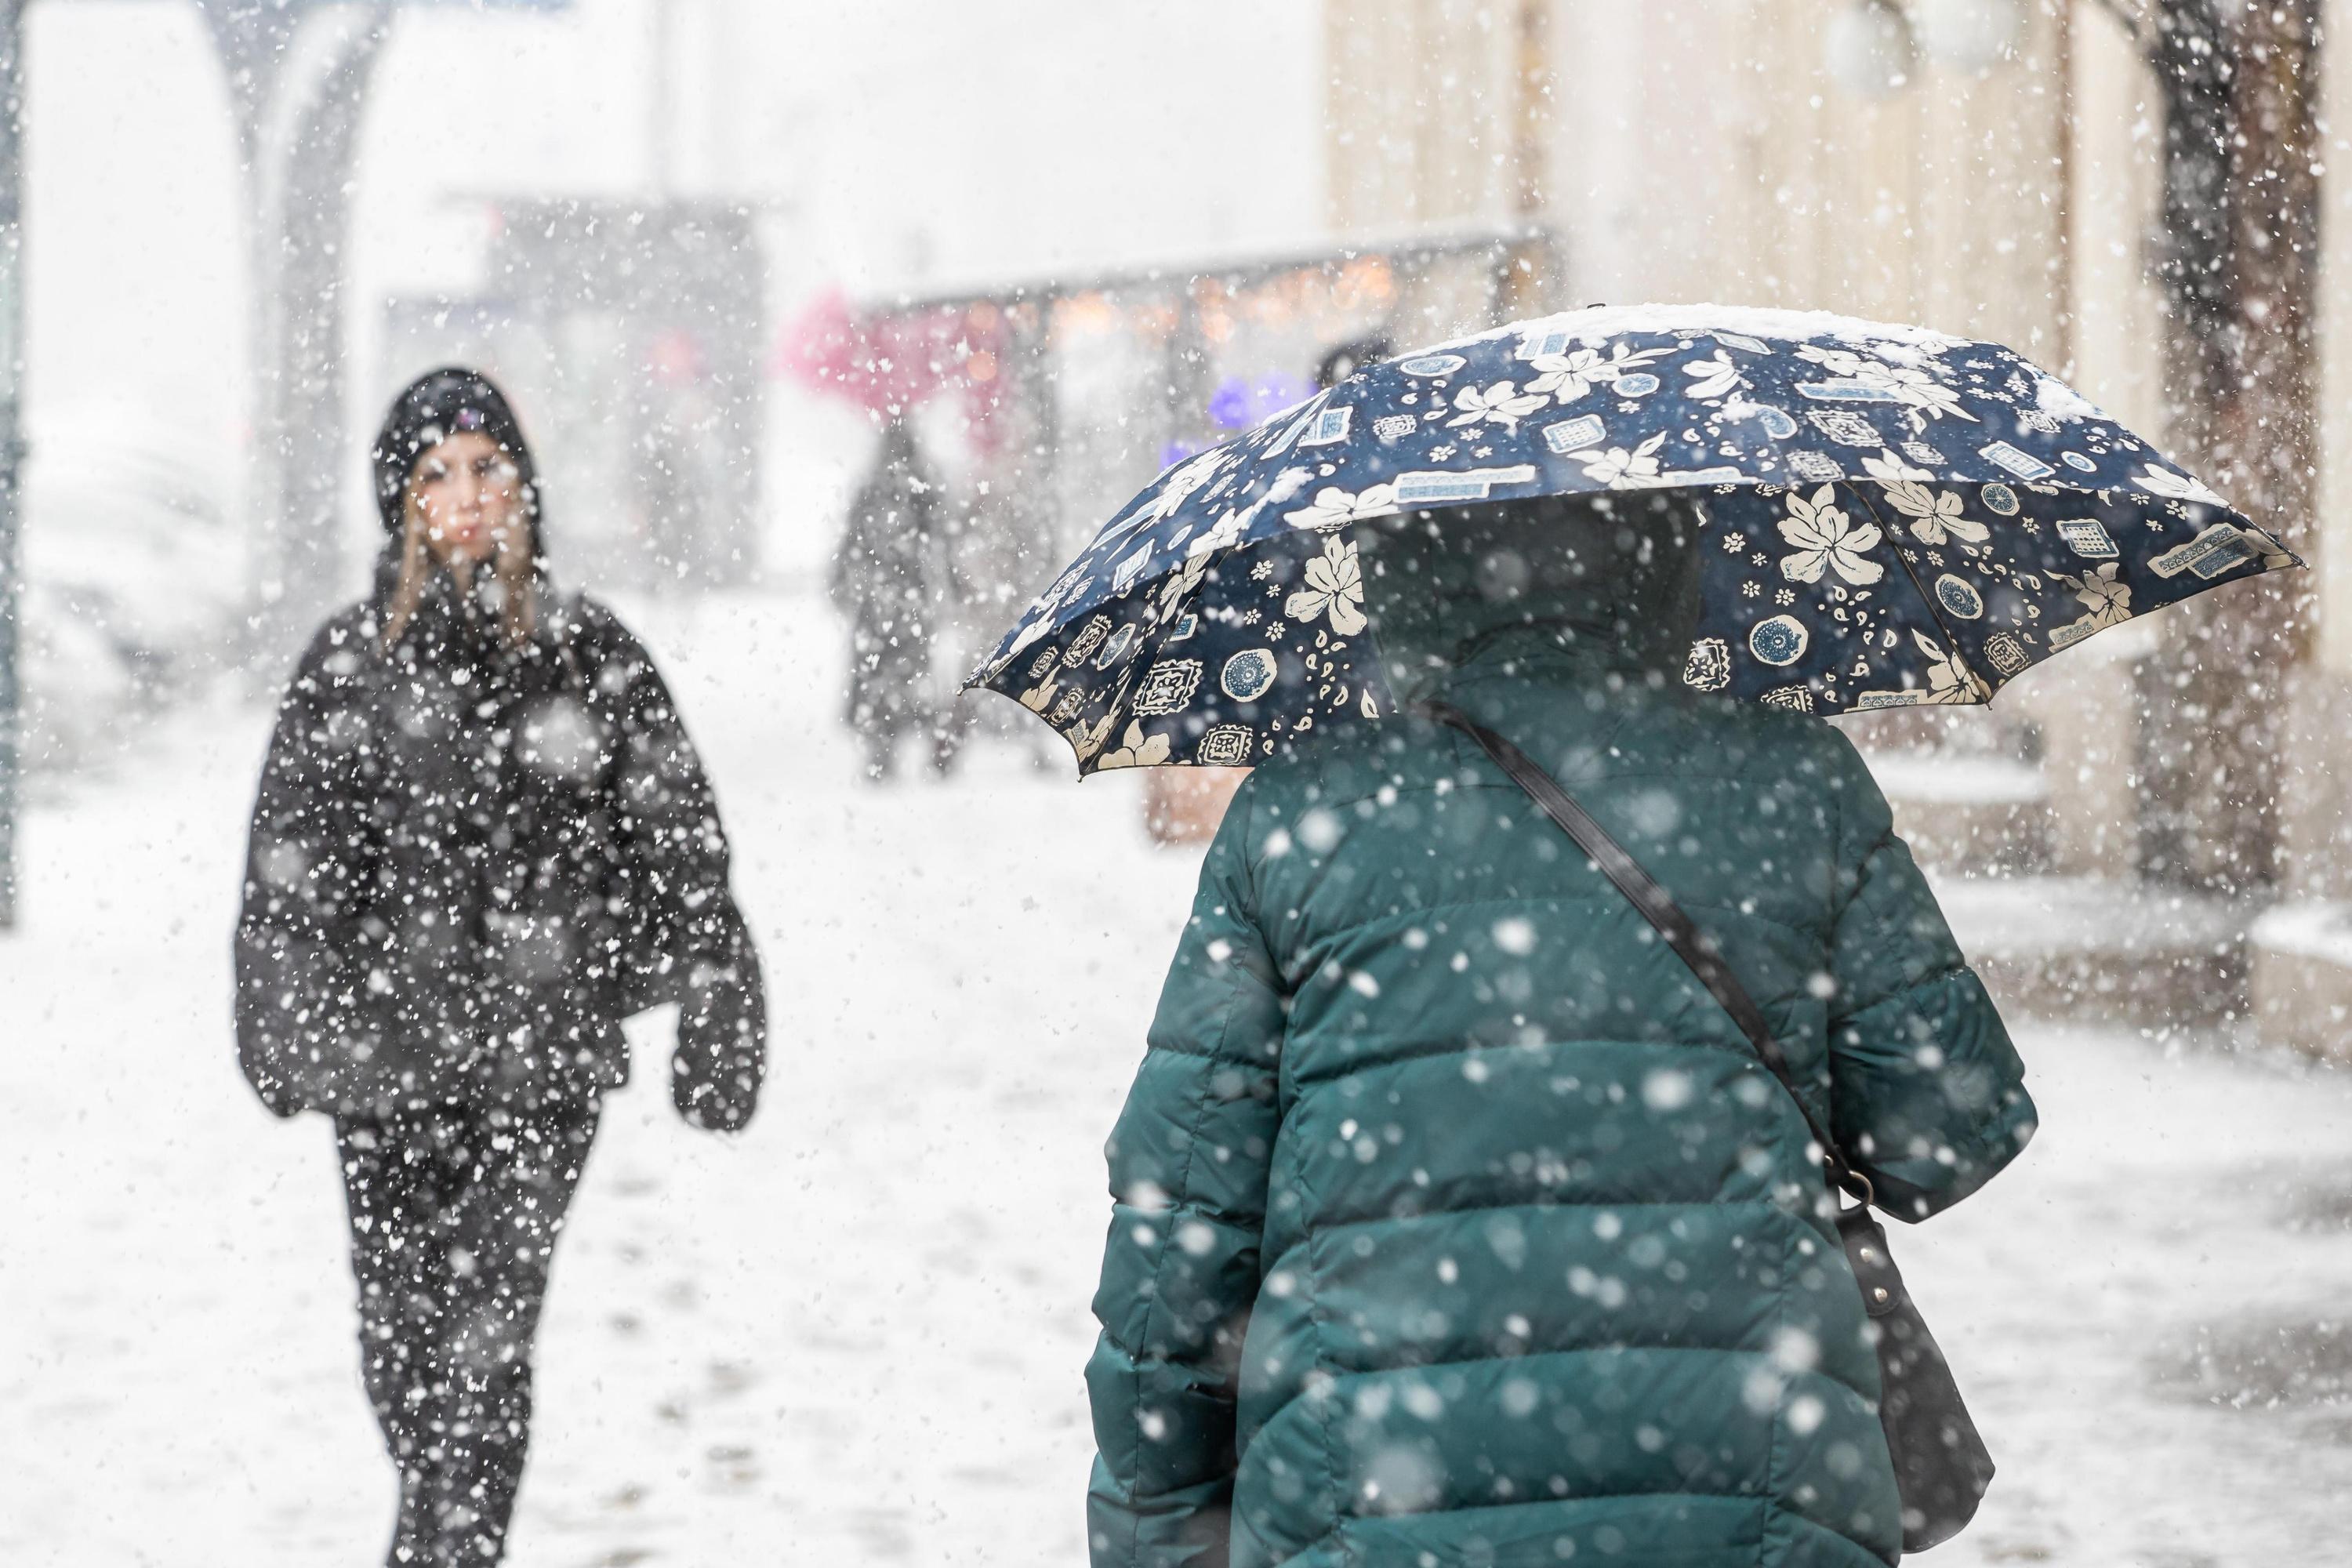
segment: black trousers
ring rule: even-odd
[[[336,1124],[347,1193],[359,1301],[362,1380],[401,1480],[400,1509],[389,1563],[445,1568],[496,1563],[500,1557],[524,1460],[530,1408],[532,1344],[548,1283],[551,1251],[595,1131],[600,1107],[592,1100],[523,1110],[457,1105],[400,1113],[387,1120],[338,1117]]]

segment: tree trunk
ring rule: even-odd
[[[2162,8],[2152,56],[2168,104],[2166,201],[2157,270],[2167,289],[2171,398],[2167,441],[2176,456],[2297,552],[2313,557],[2316,413],[2314,329],[2318,225],[2319,0],[2242,6],[2229,0],[2177,0]],[[2285,678],[2308,644],[2316,574],[2288,573],[2227,588],[2169,612],[2156,623],[2166,643],[2140,672],[2145,714],[2141,763],[2141,870],[2157,880],[2232,896],[2267,887],[2277,877],[2279,763]]]

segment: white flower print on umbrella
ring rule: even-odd
[[[1864,374],[1861,379],[1885,387],[1909,409],[1914,428],[1924,430],[1927,421],[1923,415],[1937,418],[1953,417],[1977,422],[1977,416],[1963,406],[1959,390],[1921,372],[1896,367],[1877,367],[1884,375]]]
[[[1797,357],[1822,366],[1834,375],[1850,379],[1859,378],[1865,361],[1863,355],[1853,351],[1817,343],[1800,343],[1796,349]]]
[[[1963,500],[1956,491],[1935,491],[1920,484],[1906,481],[1885,485],[1884,492],[1890,505],[1908,519],[1908,531],[1920,542],[1931,547],[1943,545],[1948,536],[1970,543],[1983,543],[1990,535],[1985,523],[1963,516]]]
[[[1151,624],[1155,626],[1166,623],[1174,610],[1197,589],[1211,563],[1209,552],[1201,552],[1193,555],[1183,569],[1166,579],[1159,593]]]
[[[1908,409],[1914,428],[1925,429],[1926,416],[1978,420],[1961,404],[1959,391],[1921,370],[1816,343],[1802,343],[1797,349],[1798,357],[1821,364],[1833,374],[1885,393]]]
[[[1518,420],[1535,413],[1546,405],[1541,395],[1519,393],[1512,382],[1505,379],[1483,390],[1475,386],[1461,388],[1453,404],[1459,413],[1446,423],[1450,429],[1488,422],[1501,423],[1516,432]]]
[[[2117,563],[2109,562],[2079,577],[2058,572],[2051,574],[2074,591],[2076,598],[2090,611],[2086,619],[2092,629],[2102,629],[2121,624],[2132,618],[2129,584],[2118,579]]]
[[[1864,557],[1883,541],[1882,530],[1872,524],[1855,524],[1834,502],[1833,486],[1822,485],[1810,500],[1795,490],[1787,496],[1790,516],[1780,521],[1778,528],[1784,539],[1797,549],[1780,563],[1784,576],[1794,582],[1817,583],[1832,569],[1849,584],[1866,585],[1878,582],[1884,576],[1885,567]]]
[[[1966,663],[1956,651],[1947,651],[1937,641],[1915,629],[1912,634],[1914,642],[1929,661],[1926,669],[1930,686],[1925,700],[1932,704],[1967,704],[1985,701],[1990,697],[1990,688]]]
[[[1536,355],[1528,363],[1538,373],[1527,384],[1528,393],[1552,396],[1559,405],[1570,404],[1587,395],[1594,386],[1613,384],[1620,375],[1664,355],[1665,350],[1633,350],[1620,342],[1609,357],[1591,348],[1577,348],[1563,354]]]
[[[1284,611],[1292,619],[1305,625],[1326,616],[1332,632],[1347,637],[1362,631],[1368,623],[1362,610],[1363,588],[1356,545],[1336,534],[1328,540],[1323,554],[1307,562],[1305,573],[1306,587],[1289,595]]]
[[[1681,367],[1684,374],[1695,379],[1687,390],[1689,395],[1697,400],[1712,402],[1748,384],[1726,351],[1718,347],[1712,356],[1686,363]]]
[[[1631,489],[1658,482],[1661,464],[1655,455],[1664,441],[1664,432],[1651,437],[1635,448],[1616,447],[1583,455],[1585,477],[1614,489]]]
[[[2162,497],[2225,508],[2229,503],[2203,482],[2191,475],[2173,472],[2149,463],[2143,472],[2132,476],[2132,482],[2143,489]]]
[[[1236,544],[1256,518],[1267,506],[1277,505],[1293,499],[1310,476],[1307,469],[1297,467],[1282,469],[1265,493],[1244,508],[1229,508],[1210,529],[1192,540],[1185,553],[1188,561],[1223,551]]]
[[[1902,456],[1891,448],[1884,448],[1876,458],[1865,457],[1861,460],[1864,469],[1870,478],[1882,485],[1891,485],[1928,481],[1934,478],[1930,471],[1910,466]]]
[[[1106,742],[1110,730],[1117,721],[1116,711],[1106,714],[1094,725],[1074,724],[1065,733],[1081,763],[1096,755]]]
[[[1390,515],[1397,511],[1394,483],[1377,484],[1357,493],[1328,487],[1321,489],[1307,507],[1285,513],[1286,521],[1295,528],[1329,530],[1353,522]]]
[[[1106,537],[1119,536],[1156,524],[1173,515],[1195,491],[1209,484],[1223,466],[1240,459],[1229,447],[1217,447],[1192,458],[1171,472],[1158,490],[1128,517],[1106,531]]]
[[[1165,733],[1152,734],[1147,739],[1139,721],[1130,721],[1123,734],[1120,747],[1103,753],[1097,763],[1097,769],[1106,770],[1157,765],[1166,762],[1170,753],[1170,739]]]
[[[1202,559],[1223,551],[1235,544],[1264,504],[1262,500],[1245,508],[1228,509],[1211,528],[1192,539],[1187,546],[1187,561]]]

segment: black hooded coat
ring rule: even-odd
[[[729,888],[729,850],[711,791],[671,698],[643,647],[602,604],[539,581],[537,628],[520,647],[505,642],[490,572],[468,594],[438,569],[412,620],[387,647],[383,626],[399,564],[396,541],[370,596],[328,621],[304,655],[282,703],[253,816],[244,904],[236,941],[237,1039],[245,1074],[273,1111],[374,1115],[457,1102],[536,1106],[589,1096],[627,1078],[621,1018],[662,1001],[682,1007],[672,1089],[681,1112],[701,1126],[737,1128],[751,1118],[764,1065],[765,1011],[760,964]]]
[[[844,536],[834,560],[828,588],[835,605],[851,619],[851,658],[843,716],[851,729],[867,740],[881,771],[887,772],[889,749],[901,735],[914,732],[939,699],[933,648],[956,593],[949,523],[939,482],[923,460],[909,426],[902,419],[887,426],[874,470],[851,501]]]

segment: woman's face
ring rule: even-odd
[[[521,516],[520,475],[514,463],[489,437],[478,431],[460,431],[424,451],[412,472],[409,491],[428,550],[438,563],[474,564],[497,559],[525,525]]]

